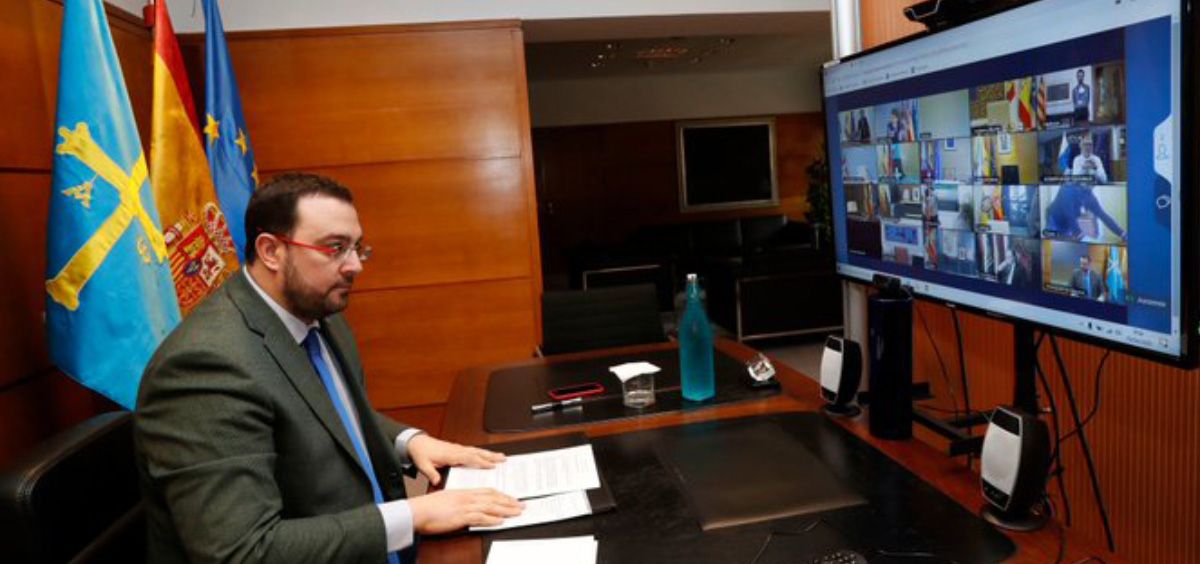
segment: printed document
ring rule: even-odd
[[[505,519],[502,524],[491,527],[471,527],[470,531],[493,531],[534,525],[564,520],[591,514],[591,506],[585,491],[575,491],[562,494],[524,500],[525,506],[521,514],[515,517]]]
[[[508,456],[505,461],[490,469],[456,467],[451,469],[444,489],[492,488],[519,499],[539,497],[575,491],[599,488],[600,482],[591,444],[586,444],[566,448]]]
[[[492,542],[485,564],[595,564],[598,551],[598,541],[592,536],[581,536],[550,539],[499,541]]]

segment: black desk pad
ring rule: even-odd
[[[704,531],[866,504],[866,500],[836,477],[816,455],[794,440],[773,421],[756,421],[745,425],[710,433],[690,435],[657,444],[657,453],[661,463],[677,481],[694,514]],[[730,467],[740,468],[739,479],[731,479]]]
[[[710,405],[763,398],[780,392],[778,386],[755,388],[749,387],[745,364],[718,350],[714,350],[715,395],[713,399],[696,403],[685,401],[680,391],[680,375],[678,349],[618,355],[578,361],[497,370],[490,375],[485,401],[484,428],[491,433],[527,431],[705,407]],[[620,380],[607,369],[611,366],[633,361],[648,361],[662,369],[655,375],[656,403],[643,409],[628,408],[623,405]],[[581,406],[536,414],[531,413],[530,406],[550,401],[546,391],[559,387],[586,382],[600,382],[606,389],[602,395],[586,398]]]
[[[599,564],[643,563],[751,563],[772,537],[802,532],[817,519],[840,532],[849,548],[864,554],[870,562],[1001,562],[1015,552],[1014,544],[990,525],[865,442],[816,413],[789,413],[701,423],[591,439],[601,474],[616,500],[618,510],[582,519],[484,534],[485,545],[492,540],[594,535],[599,539]],[[657,453],[661,446],[693,437],[751,429],[766,422],[777,425],[779,430],[820,459],[832,475],[866,499],[868,504],[817,513],[704,531],[674,476],[661,464]],[[754,470],[729,467],[728,481],[754,480]],[[806,477],[798,470],[791,475],[798,481]],[[803,536],[795,535],[790,542],[803,542]]]

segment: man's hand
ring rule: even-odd
[[[425,434],[418,434],[409,440],[407,447],[409,457],[422,474],[426,476],[431,484],[437,486],[440,482],[440,475],[437,469],[446,466],[464,466],[476,468],[491,468],[497,463],[505,461],[504,454],[473,447],[469,447],[437,439]]]
[[[472,526],[495,526],[501,524],[504,518],[517,516],[523,511],[524,504],[509,496],[489,488],[490,489],[445,490],[411,498],[408,501],[413,518],[414,529],[421,534],[441,534]]]

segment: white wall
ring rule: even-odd
[[[530,107],[533,126],[537,127],[758,115],[820,111],[819,89],[815,69],[779,68],[723,73],[702,73],[604,77],[600,78],[534,81],[530,83]]]
[[[527,20],[662,15],[828,11],[830,0],[489,0],[223,0],[220,4],[225,30],[240,30],[334,27],[404,23],[420,23],[493,19],[520,19]],[[178,34],[203,31],[203,12],[201,0],[167,0],[173,23]],[[146,0],[107,0],[113,4],[139,15]]]
[[[147,0],[103,0],[108,4],[122,9],[130,13],[138,16],[142,16],[142,7],[148,3]],[[175,8],[175,4],[168,4],[171,9]],[[173,14],[172,21],[175,21]]]

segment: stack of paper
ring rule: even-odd
[[[505,461],[490,469],[452,468],[446,482],[446,489],[492,488],[524,501],[526,505],[521,515],[504,521],[501,525],[493,527],[474,527],[470,530],[495,530],[532,525],[563,520],[592,513],[585,490],[601,487],[591,444],[572,447],[519,455],[508,456]]]
[[[485,564],[594,564],[597,558],[598,542],[593,536],[581,536],[551,539],[496,541],[492,544]]]

